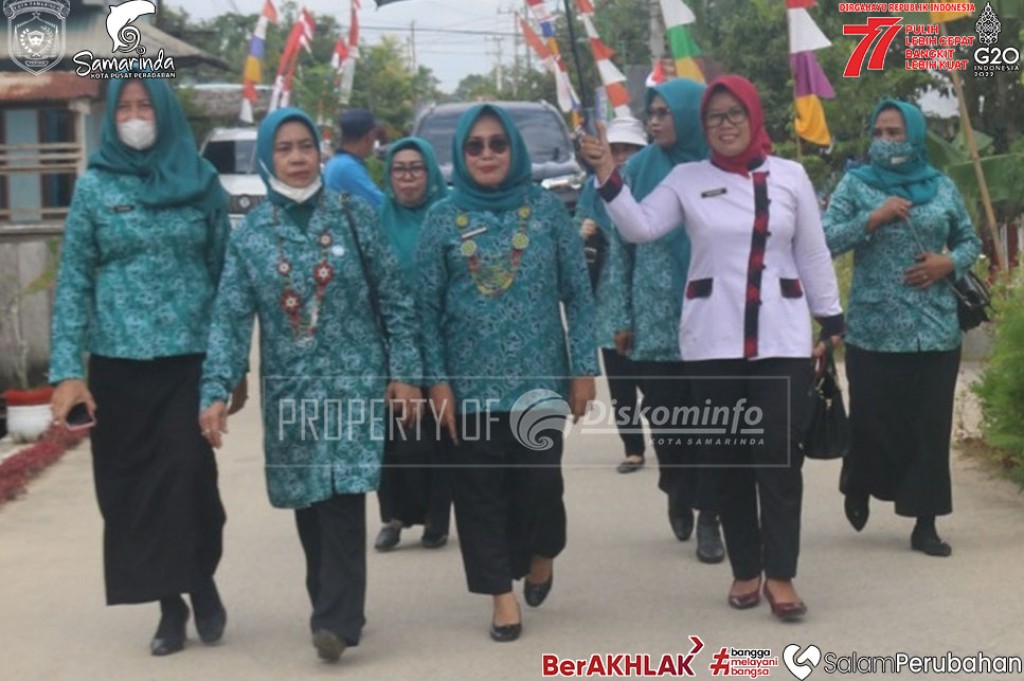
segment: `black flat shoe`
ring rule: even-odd
[[[489,633],[491,639],[497,642],[509,642],[517,640],[520,636],[522,631],[522,622],[513,624],[499,626],[492,622]]]
[[[869,496],[864,496],[846,495],[844,501],[844,509],[846,517],[854,529],[859,532],[865,527],[869,516]]]
[[[172,609],[162,608],[162,615],[156,632],[150,644],[150,651],[153,656],[165,656],[184,650],[186,637],[186,626],[190,612],[185,603],[181,600],[180,609],[176,606]]]
[[[338,661],[346,648],[346,643],[334,633],[325,629],[320,629],[313,634],[312,641],[313,646],[316,648],[318,657],[324,661],[333,663]]]
[[[641,458],[638,460],[625,460],[618,465],[616,469],[619,474],[626,474],[635,472],[643,468],[645,464],[645,460]]]
[[[921,532],[915,529],[911,537],[911,546],[913,550],[922,552],[929,556],[938,557],[949,557],[952,552],[951,546],[945,542],[943,542],[933,530],[930,532]]]
[[[205,617],[200,617],[196,614],[195,625],[200,639],[203,643],[208,645],[216,643],[222,639],[228,617],[225,608],[221,609]]]
[[[420,543],[423,548],[434,549],[443,547],[448,542],[448,532],[443,532],[435,531],[431,529],[424,530]]]
[[[693,532],[694,526],[694,515],[692,509],[687,508],[679,515],[673,515],[670,508],[669,520],[672,530],[676,538],[682,542],[688,541]]]
[[[213,644],[221,640],[226,626],[227,615],[220,598],[215,582],[211,578],[206,586],[190,594],[195,620],[196,629],[200,639],[205,645]]]
[[[532,607],[537,607],[541,605],[548,595],[553,584],[553,571],[546,582],[539,584],[532,584],[528,578],[524,579],[524,599],[527,604]]]
[[[717,513],[703,511],[698,515],[697,526],[697,545],[696,554],[699,561],[709,564],[721,563],[725,557],[725,550],[721,535],[719,518]]]
[[[388,551],[395,547],[400,541],[401,528],[388,524],[381,529],[375,540],[374,547],[377,551]]]

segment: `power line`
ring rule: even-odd
[[[496,36],[515,37],[517,33],[505,31],[487,30],[451,29],[417,27],[417,32],[447,34],[484,35]],[[407,32],[409,27],[395,26],[382,26],[366,25],[360,24],[360,30],[376,30],[398,32]]]

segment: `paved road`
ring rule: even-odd
[[[318,663],[308,640],[302,557],[290,513],[270,508],[264,495],[256,408],[253,404],[232,421],[229,445],[219,455],[224,500],[228,510],[225,557],[218,578],[231,618],[221,646],[201,646],[192,630],[186,651],[166,658],[151,658],[147,646],[157,621],[156,606],[105,608],[103,602],[99,513],[95,505],[87,446],[71,453],[32,484],[29,495],[0,509],[0,681],[270,680],[356,678],[361,681],[456,679],[519,680],[540,678],[543,653],[569,658],[613,653],[684,654],[690,649],[689,635],[699,635],[707,647],[692,662],[698,678],[710,678],[711,655],[722,646],[768,648],[778,657],[788,643],[810,644],[843,655],[978,653],[1024,656],[1024,590],[1020,585],[1024,555],[1024,498],[1010,484],[993,479],[965,460],[955,460],[955,514],[938,526],[955,551],[949,560],[931,558],[909,551],[910,520],[895,518],[889,505],[875,503],[866,532],[854,534],[843,517],[836,462],[806,463],[803,545],[798,585],[811,610],[803,624],[785,625],[774,621],[766,605],[745,613],[729,610],[724,597],[730,581],[728,567],[698,564],[692,543],[680,544],[670,534],[653,467],[625,477],[613,472],[621,454],[618,438],[569,438],[565,461],[570,541],[556,565],[557,580],[549,600],[538,610],[525,609],[523,637],[517,643],[497,645],[488,639],[489,599],[467,594],[456,543],[435,552],[418,548],[418,530],[407,534],[397,551],[369,556],[368,622],[362,644],[335,666]],[[368,498],[371,541],[377,529],[375,497]],[[781,666],[771,677],[794,678]]]

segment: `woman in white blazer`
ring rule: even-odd
[[[700,117],[713,155],[710,160],[678,165],[639,205],[616,173],[603,140],[585,138],[582,150],[595,168],[608,211],[624,238],[633,242],[650,242],[683,223],[691,241],[692,253],[679,332],[680,348],[691,381],[692,407],[673,416],[672,428],[700,450],[704,464],[715,467],[723,528],[734,579],[727,601],[734,609],[756,607],[762,590],[775,616],[783,620],[799,619],[808,610],[793,586],[799,551],[802,486],[800,438],[808,417],[808,394],[813,374],[811,316],[821,323],[821,338],[838,340],[844,329],[838,290],[813,187],[802,165],[770,155],[771,141],[764,128],[761,102],[753,85],[742,76],[726,75],[711,83],[704,94]],[[813,351],[815,357],[825,353],[823,341]]]

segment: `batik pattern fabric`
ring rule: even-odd
[[[950,284],[964,275],[978,257],[981,245],[956,185],[946,176],[940,176],[938,191],[931,200],[910,208],[909,220],[884,224],[869,234],[866,227],[870,213],[884,203],[889,194],[848,173],[833,194],[823,220],[828,246],[834,257],[853,250],[854,270],[847,310],[846,343],[867,350],[882,352],[944,351],[960,347],[961,337],[957,314],[957,298]],[[904,283],[905,270],[915,264],[915,257],[925,251],[942,253],[948,250],[956,271],[947,280],[935,282],[923,290]]]
[[[285,210],[264,201],[231,236],[221,285],[218,292],[201,390],[202,408],[227,397],[246,369],[254,321],[259,319],[259,354],[267,486],[272,506],[300,509],[336,495],[364,493],[378,488],[388,414],[384,399],[388,379],[416,385],[422,376],[413,298],[402,278],[397,261],[378,226],[376,212],[362,200],[351,196],[349,206],[365,261],[366,274],[339,194],[324,189],[305,230],[294,223]],[[310,319],[317,287],[312,273],[325,255],[333,271],[316,314],[315,333],[297,333],[281,306],[284,283],[279,267],[283,255],[292,266],[291,284],[302,302],[304,319]],[[375,315],[370,295],[371,284],[379,296],[380,319]],[[324,249],[321,238],[330,236],[330,245]]]
[[[535,190],[526,193],[528,247],[522,252],[520,264],[512,285],[498,295],[486,295],[480,291],[464,251],[465,235],[486,229],[472,237],[484,261],[507,258],[514,235],[521,231],[521,210],[461,212],[450,198],[434,204],[427,216],[417,257],[419,280],[419,308],[422,321],[425,370],[429,384],[450,383],[460,412],[510,412],[518,399],[535,390],[548,390],[568,399],[568,378],[598,374],[597,351],[594,335],[594,306],[581,238],[561,202],[547,191]],[[562,308],[564,304],[568,332],[562,325]],[[467,222],[461,230],[457,221]]]
[[[205,352],[212,305],[222,267],[230,226],[225,212],[205,213],[192,206],[156,207],[143,205],[144,185],[141,177],[92,169],[78,179],[66,223],[55,297],[49,381],[85,378],[83,352],[114,358],[143,360]]]

